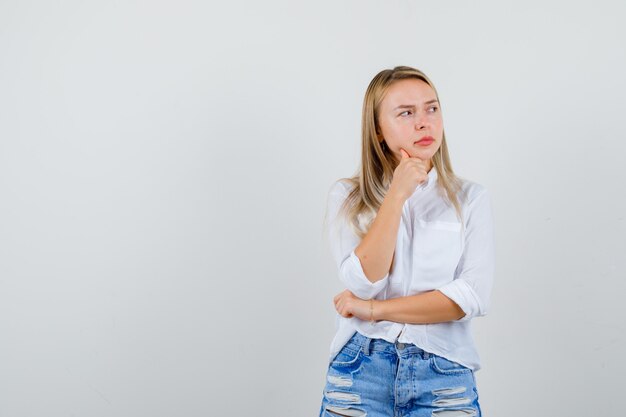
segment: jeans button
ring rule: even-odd
[[[404,343],[398,342],[397,344],[397,348],[400,349],[404,349],[405,345]]]

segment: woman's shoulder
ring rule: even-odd
[[[329,190],[329,194],[339,194],[345,196],[356,186],[356,180],[349,178],[339,178],[332,183]]]
[[[460,181],[461,190],[461,194],[465,196],[463,200],[467,205],[476,199],[476,198],[484,193],[488,193],[487,187],[481,183],[468,179],[464,177],[456,176]]]

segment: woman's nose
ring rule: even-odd
[[[422,115],[423,116],[418,116],[416,120],[415,125],[416,130],[422,130],[426,128],[427,126],[427,121],[426,117]]]

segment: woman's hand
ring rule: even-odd
[[[363,320],[370,320],[370,300],[364,300],[356,296],[350,291],[346,289],[334,297],[334,302],[335,308],[340,315],[347,318],[353,317],[353,316]]]
[[[394,171],[391,185],[388,193],[397,195],[405,201],[412,195],[418,185],[425,181],[428,177],[427,166],[427,161],[425,161],[416,157],[412,157],[402,148],[400,149],[402,157],[399,163],[396,167]]]

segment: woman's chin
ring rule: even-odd
[[[418,158],[423,160],[427,160],[431,159],[434,154],[435,154],[436,150],[424,149],[415,149],[410,153],[411,157]]]

